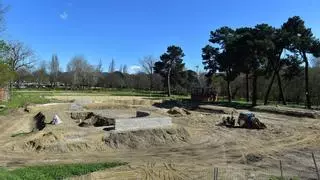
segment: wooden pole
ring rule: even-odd
[[[280,167],[281,177],[283,180],[283,174],[282,161],[280,159]]]
[[[314,154],[312,151],[312,156],[316,170],[317,175],[317,179],[320,180],[320,177],[318,168],[315,158]]]
[[[214,168],[214,180],[218,180],[218,168]]]

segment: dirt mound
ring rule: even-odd
[[[31,140],[26,143],[24,148],[29,150],[40,151],[44,150],[49,146],[59,141],[59,137],[53,133],[52,132],[48,132],[48,133],[39,134],[39,135],[32,140]]]
[[[96,127],[107,126],[114,126],[115,124],[115,119],[106,117],[103,117],[99,115],[94,115],[89,119],[84,120],[84,122],[90,124],[88,125],[92,125]]]
[[[197,110],[203,112],[217,113],[226,114],[236,114],[238,113],[236,109],[232,108],[219,106],[209,105],[202,105],[198,106]]]
[[[47,132],[45,133],[39,133],[35,136],[28,140],[22,147],[20,146],[14,146],[15,151],[16,150],[23,149],[24,151],[35,152],[49,152],[60,153],[75,152],[96,151],[104,150],[108,148],[100,138],[95,141],[96,140],[90,141],[86,140],[79,136],[71,137],[60,135],[58,135],[52,132]]]
[[[189,111],[183,108],[175,107],[171,108],[169,111],[168,109],[168,113],[172,115],[176,115],[180,116],[187,115],[191,114]]]
[[[72,112],[71,114],[71,118],[79,121],[79,126],[82,127],[86,127],[93,126],[97,127],[106,126],[114,126],[115,124],[115,120],[114,118],[104,117],[96,114],[92,112]]]
[[[82,120],[92,118],[90,117],[94,116],[94,113],[92,112],[81,111],[79,112],[72,112],[71,114],[71,118],[75,120],[79,120],[80,119]]]
[[[266,112],[270,113],[287,115],[290,116],[301,117],[305,117],[317,119],[320,119],[320,111],[310,110],[298,108],[293,108],[277,106],[257,106],[252,109],[255,111]]]
[[[184,128],[181,127],[177,128],[155,129],[149,129],[133,131],[121,132],[113,132],[107,137],[104,140],[107,145],[112,148],[124,148],[135,149],[146,148],[154,146],[164,145],[169,144],[184,143],[189,141],[190,134],[189,136],[189,134]]]

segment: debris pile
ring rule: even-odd
[[[240,113],[238,120],[238,123],[241,128],[256,129],[265,129],[266,127],[264,123],[260,122],[260,120],[259,119],[255,117],[254,113],[248,112],[246,113]]]
[[[75,120],[78,120],[80,128],[81,127],[88,127],[92,126],[96,127],[109,126],[115,126],[115,119],[113,118],[104,117],[96,114],[92,112],[74,112],[72,113],[71,114],[71,118]],[[112,129],[114,129],[113,127]]]
[[[239,117],[238,118],[238,126],[236,126],[235,121],[235,117],[234,119],[233,114],[230,116],[224,117],[223,116],[222,121],[219,125],[228,127],[232,128],[237,127],[241,128],[254,129],[265,129],[266,127],[264,123],[260,122],[260,120],[259,119],[255,117],[254,113],[248,112],[244,113],[240,113]]]
[[[52,121],[51,120],[51,124],[56,125],[63,123],[62,122],[60,118],[57,114],[55,114]]]
[[[114,132],[110,133],[110,135],[104,138],[104,141],[109,147],[114,148],[127,148],[132,149],[147,148],[149,147],[162,145],[179,143],[188,142],[190,136],[188,132],[182,127],[174,127],[170,128],[147,129],[142,130],[130,131],[118,132]]]

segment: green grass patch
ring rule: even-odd
[[[0,115],[4,115],[8,113],[9,110],[23,107],[28,104],[42,104],[49,103],[50,101],[50,100],[45,98],[45,96],[40,93],[29,93],[17,92],[13,92],[10,100],[7,102],[1,103],[7,107],[0,111]]]
[[[3,168],[0,168],[0,179],[13,180],[50,180],[63,179],[74,176],[78,176],[87,174],[93,172],[127,164],[128,163],[115,162],[112,162],[108,163],[101,163],[79,164],[75,164],[55,165],[35,166],[20,168],[12,170],[8,170]]]

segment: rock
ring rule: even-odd
[[[168,112],[169,114],[176,115],[182,115],[180,116],[184,115],[187,115],[191,114],[189,111],[183,108],[175,107],[171,108]]]
[[[258,154],[259,155],[255,154],[249,154],[245,156],[245,157],[247,161],[248,164],[249,162],[249,164],[261,161],[263,158],[262,156]]]
[[[150,115],[150,113],[142,111],[137,111],[136,113],[136,117],[146,117]]]

